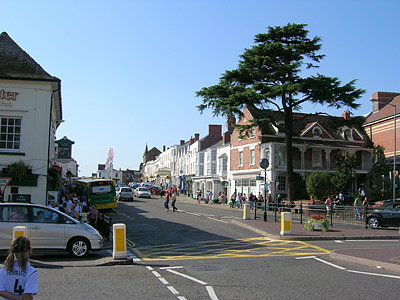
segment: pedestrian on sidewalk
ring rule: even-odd
[[[362,203],[361,198],[361,197],[359,194],[356,199],[354,201],[355,212],[355,216],[354,220],[361,220],[360,210],[361,208]]]
[[[172,204],[173,212],[177,211],[177,209],[175,205],[176,203],[176,194],[174,191],[171,196],[172,202]]]
[[[213,193],[210,189],[208,197],[209,199],[209,204],[212,204],[213,200]]]
[[[169,203],[170,195],[168,191],[167,191],[165,195],[165,199],[164,206],[167,212],[169,211]]]
[[[24,300],[28,299],[33,300],[33,295],[37,295],[38,275],[38,271],[29,264],[29,255],[32,250],[29,239],[23,236],[20,236],[13,240],[8,255],[0,272],[0,296],[4,299],[20,299]]]
[[[234,207],[236,203],[236,194],[234,191],[231,196],[229,204],[230,204],[230,208],[234,208]]]

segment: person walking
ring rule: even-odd
[[[169,211],[169,203],[170,195],[168,191],[167,191],[165,195],[165,199],[164,206],[165,207],[167,212]]]
[[[13,240],[8,255],[0,272],[0,296],[4,299],[33,300],[33,295],[37,295],[38,277],[38,271],[29,264],[29,255],[32,249],[29,239],[23,236],[20,236]]]
[[[208,197],[209,199],[209,204],[212,204],[213,200],[213,193],[210,189]]]
[[[89,215],[89,224],[94,227],[97,228],[97,224],[99,211],[97,209],[96,204],[92,204],[90,208]]]
[[[234,208],[236,201],[236,194],[234,191],[231,196],[229,204],[230,204],[230,208]]]
[[[359,194],[356,199],[354,201],[355,212],[355,216],[354,220],[361,220],[360,210],[361,208],[362,203],[361,198],[361,197]]]
[[[177,209],[175,205],[176,203],[176,194],[174,191],[171,196],[172,204],[173,212],[177,211]]]

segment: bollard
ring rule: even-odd
[[[17,227],[13,227],[13,239],[15,239],[20,236],[23,236],[28,237],[27,232],[28,232],[28,228],[25,226],[15,226]]]
[[[281,215],[281,230],[280,235],[290,234],[291,232],[292,214],[289,212],[282,212]]]
[[[126,228],[125,224],[121,223],[119,223],[113,225],[113,259],[126,259],[127,257],[126,242]]]
[[[244,203],[243,210],[243,219],[247,220],[250,219],[250,206],[247,202],[245,205]]]

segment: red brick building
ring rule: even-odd
[[[399,116],[400,110],[400,93],[381,92],[377,92],[373,94],[371,99],[373,108],[372,113],[368,116],[364,125],[363,126],[369,137],[376,146],[379,145],[383,147],[386,158],[393,164],[394,155],[396,155],[396,163],[397,169],[400,162],[400,120]],[[394,137],[395,133],[394,128],[394,115],[396,109],[396,154],[394,152]]]
[[[284,117],[282,113],[275,111],[262,111],[256,108],[246,107],[243,112],[243,117],[238,121],[238,125],[250,125],[252,119],[271,119],[275,122],[268,122],[261,127],[256,127],[248,132],[247,137],[240,137],[238,128],[234,129],[231,138],[230,161],[230,167],[232,178],[232,191],[241,192],[245,194],[263,192],[264,176],[264,170],[260,167],[259,163],[262,158],[268,158],[269,164],[267,171],[267,183],[272,194],[278,193],[287,194],[286,150],[284,128]],[[336,121],[340,121],[340,117],[294,113],[293,118],[293,167],[295,172],[303,176],[307,173],[321,171],[334,172],[335,164],[334,156],[338,153],[345,152],[355,155],[359,163],[359,168],[355,171],[362,182],[372,165],[371,158],[372,149],[370,145],[369,140],[362,128],[342,126],[338,128],[333,125]],[[341,118],[350,118],[349,112],[344,112]],[[357,187],[357,183],[354,183],[354,191]]]

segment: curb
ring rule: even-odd
[[[332,250],[329,254],[331,258],[351,263],[355,263],[360,265],[387,270],[395,272],[400,272],[400,267],[399,265],[383,262],[381,262],[364,258],[363,258],[352,256],[336,253],[336,250]]]

